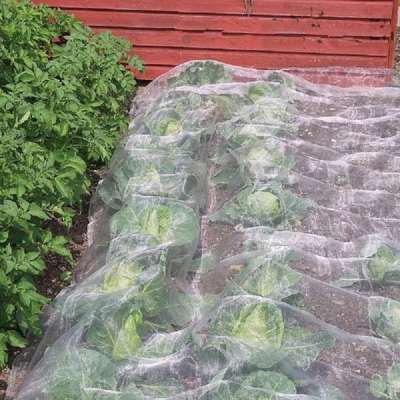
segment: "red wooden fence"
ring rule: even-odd
[[[213,59],[244,66],[263,69],[293,67],[321,67],[334,65],[356,67],[388,68],[393,67],[398,0],[33,0],[65,9],[97,31],[111,30],[116,34],[127,38],[135,44],[135,52],[144,59],[146,66],[145,79],[152,79],[176,65],[192,59]]]

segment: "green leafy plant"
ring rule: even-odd
[[[254,364],[258,364],[258,360],[265,358],[263,367],[268,368],[275,364],[276,360],[274,356],[282,345],[284,330],[284,322],[282,313],[278,307],[269,303],[251,303],[231,302],[219,310],[216,318],[210,326],[210,332],[212,339],[219,346],[226,347],[228,353],[245,361],[246,360]]]
[[[312,390],[310,394],[298,394],[295,383],[285,375],[279,372],[273,371],[258,371],[249,374],[232,378],[232,381],[223,381],[213,393],[211,398],[219,400],[245,400],[249,399],[262,400],[266,400],[295,399],[300,398],[303,400],[320,400],[324,399],[335,400],[344,400],[345,398],[339,390],[332,386],[325,384],[315,390]]]
[[[265,144],[259,141],[255,141],[251,146],[244,146],[237,151],[238,157],[240,161],[240,168],[243,178],[245,178],[263,182],[268,182],[273,179],[276,181],[281,181],[287,183],[289,171],[294,167],[295,163],[292,157],[285,156],[277,149],[272,146],[265,146]]]
[[[110,355],[115,360],[123,360],[135,355],[142,344],[142,340],[140,334],[140,330],[143,325],[143,316],[141,312],[137,310],[133,310],[130,312],[121,312],[106,319],[107,320],[96,321],[89,330],[87,337],[87,341],[97,350],[105,354]]]
[[[142,272],[142,268],[138,263],[134,262],[122,262],[116,264],[109,268],[105,275],[102,287],[102,291],[106,293],[112,293],[131,288],[137,283]]]
[[[226,203],[223,206],[218,212],[210,217],[210,221],[220,221],[230,223],[237,223],[244,222],[250,225],[269,224],[274,224],[282,214],[282,210],[280,204],[279,197],[270,191],[253,190],[253,188],[249,187],[239,192],[238,194]]]
[[[211,222],[222,222],[230,224],[237,224],[241,223],[247,226],[252,226],[267,225],[276,226],[294,217],[302,214],[308,207],[305,201],[286,190],[283,189],[278,186],[274,187],[272,186],[261,189],[257,189],[250,186],[243,189],[231,199],[226,202],[219,210],[210,216]]]
[[[131,157],[115,165],[112,171],[101,183],[98,188],[97,192],[103,202],[109,206],[116,209],[120,208],[125,198],[134,193],[143,195],[169,197],[178,200],[184,200],[195,197],[200,195],[201,190],[205,186],[204,182],[205,168],[201,163],[193,161],[184,155],[180,155],[178,163],[174,163],[171,154],[167,154],[163,152],[158,154],[154,151],[150,152],[141,152],[139,161]]]
[[[169,79],[168,82],[169,86],[172,87],[187,85],[192,85],[199,86],[209,84],[223,83],[232,81],[231,73],[221,64],[210,61],[198,61],[193,63],[187,68],[175,77]]]
[[[233,281],[233,290],[270,298],[280,299],[284,299],[297,293],[295,286],[301,279],[301,274],[290,268],[291,257],[287,256],[275,256],[270,259],[262,256],[251,257],[250,254],[248,262],[244,265],[234,266],[240,268],[241,272]]]
[[[368,278],[381,283],[400,283],[400,258],[392,249],[387,246],[381,246],[377,251],[371,258],[368,263],[367,270]]]
[[[162,201],[153,202],[139,198],[135,198],[136,201],[132,201],[130,206],[125,207],[114,215],[111,224],[111,232],[116,236],[123,234],[138,234],[149,237],[156,243],[162,243],[173,242],[178,244],[195,242],[199,233],[199,224],[197,215],[192,209],[182,203],[171,201]]]
[[[387,338],[395,343],[400,343],[400,302],[391,299],[381,298],[376,298],[372,297],[369,302],[369,316],[373,326],[373,328],[378,335]]]
[[[158,121],[157,125],[154,127],[154,131],[157,135],[164,136],[177,135],[181,133],[182,131],[182,127],[180,123],[180,117],[178,113],[171,113],[171,115],[167,115],[162,118],[162,119]]]
[[[283,316],[280,309],[273,304],[263,303],[232,301],[223,306],[218,312],[214,320],[209,327],[210,337],[209,341],[215,348],[227,354],[227,359],[234,359],[241,363],[246,362],[261,368],[270,368],[276,363],[279,358],[278,353],[283,341],[284,327],[284,323]]]
[[[277,84],[272,84],[268,82],[259,82],[251,85],[248,90],[247,96],[254,102],[256,102],[264,98],[268,100],[272,97],[279,97],[282,93],[282,86]]]
[[[243,296],[236,296],[232,298],[226,298],[226,303],[219,309],[217,314],[210,326],[210,341],[216,348],[225,350],[229,357],[240,363],[247,362],[259,368],[270,368],[280,362],[286,363],[292,367],[307,369],[318,357],[322,349],[332,347],[335,341],[328,333],[310,330],[284,320],[282,312],[278,306],[273,303],[265,302],[258,302],[254,299],[250,300]]]
[[[234,393],[232,400],[246,400],[250,399],[259,400],[275,400],[277,394],[284,394],[293,395],[297,393],[295,384],[286,376],[280,373],[272,371],[258,371],[244,377],[240,381],[240,386]]]
[[[115,400],[120,399],[117,390],[117,383],[115,377],[115,368],[111,361],[104,355],[96,351],[84,348],[72,349],[60,355],[54,366],[46,392],[46,397],[50,400],[94,400],[99,398],[97,394],[103,390],[115,391]],[[96,388],[94,391],[90,388]]]
[[[224,136],[227,140],[230,146],[235,149],[241,146],[250,145],[255,145],[262,138],[265,133],[261,125],[254,123],[249,123],[247,122],[242,124],[238,123],[237,125],[233,127],[229,124],[223,127],[222,132]],[[267,150],[262,148],[260,144],[256,147],[256,151],[262,156],[266,155]]]
[[[165,137],[165,139],[170,140],[175,137],[177,139],[188,134],[194,134],[198,131],[206,130],[204,131],[207,132],[207,127],[212,121],[202,121],[202,123],[192,118],[193,109],[200,108],[204,108],[205,104],[202,104],[202,99],[189,92],[187,95],[188,99],[173,99],[173,101],[166,100],[161,103],[156,103],[151,110],[151,112],[147,112],[143,118],[143,123],[144,133],[161,137]]]
[[[394,364],[387,372],[386,376],[375,375],[372,379],[370,385],[370,390],[373,395],[380,399],[389,400],[400,400],[400,364]]]
[[[334,345],[335,341],[333,337],[329,333],[321,331],[312,331],[302,327],[294,325],[294,326],[287,325],[285,331],[282,347],[283,360],[289,365],[305,369],[309,368],[314,361],[316,361],[322,349],[329,349]]]
[[[74,214],[73,208],[87,191],[90,183],[87,174],[87,166],[92,163],[103,163],[109,159],[122,131],[127,128],[126,106],[136,84],[125,63],[141,69],[140,59],[129,58],[130,44],[107,33],[96,35],[75,19],[60,11],[43,6],[33,6],[30,1],[5,0],[0,3],[0,168],[0,309],[0,369],[7,361],[6,346],[24,347],[26,341],[22,338],[31,333],[40,334],[38,319],[41,309],[47,300],[37,292],[34,281],[45,270],[44,256],[51,251],[72,261],[67,238],[54,235],[49,228],[51,219],[69,228]]]
[[[110,267],[104,277],[103,284],[99,292],[100,294],[113,295],[120,293],[132,291],[132,295],[134,298],[134,304],[140,308],[146,317],[153,317],[159,314],[164,307],[168,307],[165,303],[168,295],[167,291],[166,272],[166,268],[164,255],[161,255],[158,265],[144,265],[151,260],[145,257],[134,262],[130,263],[120,263]]]
[[[119,386],[115,377],[116,368],[109,358],[98,352],[84,347],[78,347],[61,354],[54,366],[48,384],[44,393],[49,400],[95,400],[103,399],[114,400],[145,400],[145,394],[149,395],[164,394],[166,398],[168,393],[172,393],[174,387],[179,388],[179,384],[174,382],[165,382],[165,385],[158,385],[151,382],[140,382],[136,385],[132,383],[127,384],[122,387]]]

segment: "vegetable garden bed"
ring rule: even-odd
[[[348,400],[399,399],[400,365],[400,262],[399,223],[400,155],[398,140],[400,97],[399,88],[339,88],[313,84],[286,72],[246,70],[208,61],[187,63],[149,85],[135,101],[129,133],[114,156],[109,173],[99,185],[93,204],[89,236],[93,239],[88,252],[77,271],[74,284],[60,294],[49,311],[46,334],[35,355],[17,400],[96,399],[171,399]]]

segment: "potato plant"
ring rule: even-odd
[[[72,260],[67,238],[53,235],[46,222],[55,219],[69,227],[74,213],[73,208],[87,191],[90,183],[87,173],[88,165],[108,162],[121,132],[127,128],[126,108],[136,82],[124,65],[129,64],[141,70],[142,66],[138,57],[129,58],[131,44],[108,33],[96,35],[75,19],[58,10],[33,5],[28,1],[5,0],[0,3],[0,256],[0,368],[7,364],[7,346],[22,347],[26,345],[26,335],[40,333],[38,317],[47,300],[36,291],[34,279],[45,270],[44,256],[51,251]]]

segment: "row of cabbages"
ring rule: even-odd
[[[261,400],[296,399],[300,400],[399,399],[400,368],[394,363],[399,359],[396,344],[400,339],[400,306],[396,301],[362,293],[363,284],[398,282],[400,267],[396,244],[398,209],[396,180],[379,179],[381,193],[369,193],[372,170],[336,162],[315,153],[318,145],[299,137],[299,132],[316,126],[323,131],[329,123],[333,137],[346,128],[344,111],[353,105],[345,103],[354,93],[344,91],[343,105],[333,103],[332,97],[340,103],[340,89],[319,88],[283,72],[259,72],[240,69],[213,62],[194,62],[183,66],[152,84],[139,96],[130,131],[113,158],[110,172],[99,186],[93,208],[93,244],[77,275],[77,282],[57,297],[47,323],[47,333],[34,358],[33,369],[22,386],[18,399],[31,400],[134,400],[138,399]],[[325,120],[312,114],[321,105],[328,114]],[[357,324],[360,319],[367,325],[365,332]],[[384,339],[370,337],[371,330]],[[359,284],[360,291],[346,288]],[[367,365],[371,371],[357,371]],[[340,185],[338,177],[349,180]],[[331,151],[321,146],[321,153]]]

